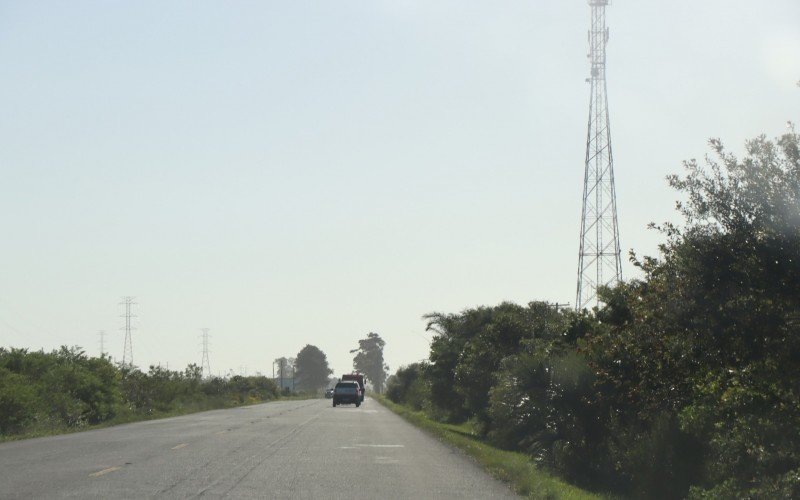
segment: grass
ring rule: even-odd
[[[525,454],[498,449],[486,443],[466,424],[457,425],[441,423],[428,418],[425,414],[397,404],[378,394],[372,393],[372,398],[414,425],[429,432],[444,442],[457,447],[473,458],[493,476],[510,484],[517,493],[535,499],[595,499],[610,498],[590,492],[569,484],[538,469],[534,462]]]

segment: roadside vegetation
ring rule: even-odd
[[[79,348],[63,347],[50,353],[11,348],[0,348],[0,440],[61,433],[89,428],[201,411],[269,401],[281,397],[276,384],[266,377],[258,376],[202,379],[200,367],[192,364],[183,371],[173,371],[152,365],[146,373],[134,367],[114,365],[108,357],[90,358]]]
[[[654,226],[665,238],[656,257],[630,256],[642,277],[600,292],[604,305],[591,311],[560,310],[547,302],[532,302],[526,306],[508,303],[465,310],[456,314],[433,313],[425,316],[434,335],[428,360],[401,368],[387,382],[386,397],[404,407],[403,414],[440,434],[459,433],[444,424],[469,424],[477,434],[476,441],[523,454],[537,466],[583,488],[637,498],[800,498],[800,239],[800,136],[793,130],[773,142],[762,137],[749,142],[742,160],[727,152],[718,140],[711,141],[713,152],[705,165],[687,161],[685,175],[669,177],[669,182],[683,197],[677,208],[684,222]]]
[[[567,483],[540,469],[535,461],[528,454],[504,450],[488,444],[486,439],[468,422],[457,424],[445,423],[430,418],[425,412],[413,410],[407,406],[395,403],[380,394],[373,394],[372,397],[388,408],[413,424],[427,431],[443,441],[460,449],[473,458],[491,474],[495,477],[510,484],[518,494],[532,498],[587,499],[597,499],[605,497],[581,489]]]

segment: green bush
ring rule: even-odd
[[[568,313],[541,301],[525,307],[507,303],[450,314],[433,313],[425,317],[434,336],[425,371],[399,371],[390,381],[389,397],[409,406],[413,387],[419,383],[419,395],[429,400],[412,404],[451,422],[475,421],[485,438],[505,448],[523,451],[572,481],[640,498],[800,498],[800,250],[800,136],[794,130],[773,142],[761,137],[749,142],[743,160],[725,151],[718,139],[710,142],[714,152],[705,166],[689,160],[686,177],[670,176],[669,183],[685,196],[677,206],[684,219],[683,227],[668,223],[658,228],[666,238],[657,257],[631,258],[643,277],[598,292],[603,304],[594,310]]]
[[[31,386],[28,378],[10,371],[6,368],[0,368],[0,434],[10,434],[19,431],[36,419],[37,409],[39,403],[35,389]]]
[[[26,417],[16,424],[17,430],[35,421],[53,421],[72,427],[101,422],[112,417],[120,401],[116,369],[107,358],[88,358],[79,347],[62,347],[50,353],[30,352],[24,349],[0,349],[0,369],[16,375],[16,381],[25,380],[24,396],[15,388],[15,396],[8,395],[9,400],[24,401]]]
[[[414,363],[409,365],[401,367],[387,380],[386,387],[386,391],[385,395],[394,402],[402,404],[406,404],[406,396],[411,386],[416,380],[422,376],[423,363]]]
[[[419,377],[411,383],[405,395],[405,404],[417,411],[423,411],[430,412],[431,410],[430,402],[431,394],[431,386],[430,381],[423,371],[423,376]]]
[[[174,371],[152,365],[146,373],[132,366],[114,366],[107,357],[90,358],[78,347],[63,347],[48,354],[42,351],[30,352],[26,349],[0,348],[0,436],[29,432],[49,432],[114,421],[131,421],[171,413],[223,407],[240,404],[272,400],[278,398],[278,389],[274,382],[264,377],[233,377],[229,379],[214,378],[202,381],[200,368],[192,364],[183,371]]]

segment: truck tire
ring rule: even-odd
[[[357,402],[355,403],[356,407],[360,407],[361,403],[362,402]]]

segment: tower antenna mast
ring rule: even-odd
[[[590,104],[586,150],[577,288],[576,310],[599,305],[597,289],[603,286],[612,286],[621,280],[621,261],[609,117],[606,78],[606,49],[609,33],[606,23],[606,9],[610,0],[589,0],[591,11],[591,27],[589,34],[591,72],[587,82],[591,83]]]

